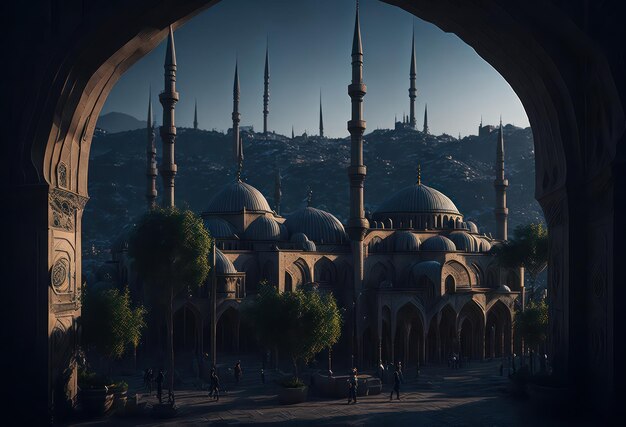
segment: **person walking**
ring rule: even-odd
[[[212,397],[214,400],[219,401],[219,391],[220,389],[219,378],[217,375],[215,368],[212,368],[210,378],[210,388],[209,397]]]
[[[394,375],[394,385],[392,390],[390,394],[390,402],[392,399],[392,397],[395,390],[396,396],[396,400],[399,400],[399,393],[402,376],[400,369],[400,365],[398,363],[395,368]]]
[[[238,385],[242,374],[241,362],[239,361],[237,361],[234,368],[234,374],[236,382]]]
[[[357,369],[353,367],[351,375],[348,380],[348,388],[349,390],[348,403],[349,405],[353,400],[356,405],[357,401],[357,396],[358,380]]]
[[[164,376],[163,369],[159,369],[159,372],[156,378],[157,390],[157,397],[159,401],[160,405],[162,402],[162,393],[163,389],[162,389],[164,378]]]

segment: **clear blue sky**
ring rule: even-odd
[[[325,132],[327,136],[340,137],[349,135],[345,126],[350,114],[350,100],[347,94],[347,86],[350,80],[350,57],[354,18],[354,0],[223,0],[175,31],[178,70],[177,85],[181,97],[176,109],[177,125],[190,127],[193,120],[194,99],[198,102],[199,128],[225,130],[231,126],[233,72],[236,56],[239,60],[242,125],[253,125],[256,131],[262,129],[263,70],[266,41],[268,36],[270,53],[270,100],[269,129],[289,136],[293,124],[297,135],[307,130],[309,134],[317,134],[319,93],[322,89]],[[424,103],[428,104],[429,127],[433,134],[475,134],[482,114],[485,124],[496,124],[501,113],[504,122],[523,127],[529,126],[528,118],[518,98],[508,83],[470,47],[457,37],[413,16],[401,9],[375,0],[361,0],[361,26],[364,54],[364,80],[368,90],[363,105],[368,130],[393,127],[393,116],[409,112],[408,85],[412,26],[415,26],[417,81],[416,117],[420,128],[423,119]],[[125,73],[111,92],[102,112],[120,111],[145,120],[149,85],[153,87],[156,122],[161,123],[161,111],[156,94],[163,88],[163,63],[166,46],[164,42]]]

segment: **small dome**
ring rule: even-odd
[[[479,233],[477,225],[473,222],[472,221],[468,221],[466,222],[469,232],[472,233]]]
[[[457,249],[466,252],[476,252],[478,248],[475,239],[465,231],[454,231],[447,236],[455,245]]]
[[[220,218],[214,217],[209,217],[204,219],[204,226],[209,232],[212,237],[219,239],[237,239],[238,237],[235,232],[234,227],[228,222]]]
[[[311,207],[306,207],[295,212],[289,215],[284,223],[290,234],[299,233],[304,233],[310,240],[320,244],[331,244],[342,243],[346,241],[347,237],[343,226],[339,220],[331,214],[325,211]]]
[[[413,265],[415,266],[411,267],[411,274],[414,279],[418,279],[420,276],[424,275],[435,284],[440,283],[441,268],[441,264],[436,261],[424,261]]]
[[[478,251],[481,252],[485,252],[485,253],[490,251],[492,247],[491,243],[484,238],[480,238],[476,240],[480,242],[480,247]]]
[[[417,236],[413,233],[409,231],[398,231],[394,233],[394,251],[399,252],[414,251],[418,251],[421,244],[421,242]]]
[[[251,223],[246,230],[245,234],[245,238],[249,240],[266,241],[277,241],[286,239],[286,230],[284,226],[272,218],[265,216],[260,216]]]
[[[237,274],[238,272],[231,261],[216,247],[216,262],[215,266],[216,270],[216,274],[225,275],[233,274]]]
[[[272,211],[266,199],[257,189],[250,185],[241,181],[237,180],[229,183],[211,199],[206,212],[215,213],[236,213],[240,212],[244,209],[250,212],[272,212]]]
[[[296,243],[303,243],[310,240],[308,238],[304,233],[299,232],[301,233],[296,233],[291,236],[290,241]]]
[[[498,293],[510,293],[511,291],[510,287],[509,287],[506,285],[501,285],[497,290]]]
[[[457,251],[455,244],[451,240],[443,236],[437,235],[427,239],[423,242],[421,246],[421,250],[428,251]]]
[[[459,211],[452,201],[445,195],[437,190],[422,184],[416,184],[400,190],[381,204],[375,213],[376,217],[389,213],[444,213],[460,215]]]
[[[307,241],[302,243],[302,249],[307,252],[315,252],[316,250],[316,246],[314,242],[309,240]]]

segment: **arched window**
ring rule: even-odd
[[[452,275],[448,275],[445,280],[445,287],[446,293],[450,294],[455,292],[456,290],[456,286],[454,278]]]

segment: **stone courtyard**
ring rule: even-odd
[[[221,378],[227,393],[217,402],[208,399],[206,391],[201,391],[189,381],[176,392],[176,403],[180,413],[177,418],[164,420],[151,417],[151,405],[157,402],[155,395],[141,397],[147,402],[145,414],[137,417],[123,418],[112,414],[99,419],[71,424],[76,426],[135,425],[145,426],[206,425],[287,425],[292,426],[315,425],[331,426],[340,425],[383,425],[387,426],[404,425],[427,426],[562,426],[593,425],[594,423],[574,415],[567,417],[555,414],[550,409],[538,410],[532,401],[512,398],[506,392],[507,378],[499,373],[500,361],[477,363],[455,370],[444,367],[423,367],[418,380],[413,372],[405,372],[405,381],[402,387],[400,401],[389,401],[390,385],[384,384],[382,394],[359,398],[358,403],[348,405],[344,399],[324,399],[312,395],[306,403],[291,405],[279,405],[276,400],[277,388],[271,376],[266,375],[266,384],[262,384],[257,370],[246,372],[244,364],[244,378],[239,386],[235,386],[231,378]],[[130,394],[141,389],[141,374],[127,379],[131,388]]]

